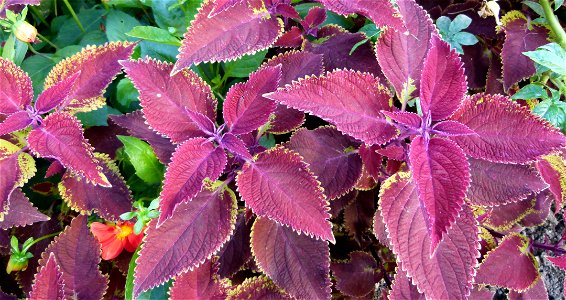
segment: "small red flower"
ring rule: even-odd
[[[106,260],[110,260],[117,257],[122,251],[124,249],[129,252],[134,252],[142,241],[143,235],[143,231],[139,235],[134,234],[134,223],[127,221],[125,222],[117,222],[119,223],[109,225],[97,222],[93,222],[91,225],[91,231],[102,246],[102,259]]]

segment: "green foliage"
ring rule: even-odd
[[[157,158],[151,147],[145,142],[136,138],[128,136],[118,136],[118,138],[124,145],[124,149],[129,159],[132,163],[135,169],[136,175],[140,177],[144,181],[149,184],[155,184],[160,183],[163,179],[164,168]]]
[[[436,24],[438,28],[443,39],[447,42],[460,53],[463,54],[464,52],[462,46],[467,46],[477,44],[478,40],[473,34],[462,31],[471,25],[472,19],[465,15],[461,14],[456,16],[453,20],[445,16],[441,16],[441,17],[437,19]]]

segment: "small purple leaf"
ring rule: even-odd
[[[54,254],[50,253],[46,264],[38,272],[35,276],[35,278],[29,298],[31,300],[43,300],[47,299],[56,300],[61,300],[65,299],[63,275],[59,265],[58,265]]]
[[[475,132],[465,125],[456,121],[446,120],[448,121],[437,122],[439,123],[434,124],[432,128],[435,132],[437,134],[444,136],[455,136],[468,135],[472,135],[476,134]]]
[[[310,30],[318,28],[325,21],[327,17],[325,9],[320,7],[312,7],[308,12],[303,21],[300,22],[303,27],[307,32]]]
[[[378,266],[376,261],[372,256],[372,255],[365,252],[353,251],[355,252],[350,253],[350,261],[338,262],[332,262],[330,267],[334,276],[336,279],[336,288],[341,292],[352,297],[364,297],[373,291],[378,278],[378,272],[375,271]]]
[[[216,127],[213,121],[208,117],[200,113],[191,111],[191,110],[186,109],[185,112],[189,117],[194,124],[204,133],[209,136],[213,135],[215,131],[215,127]]]
[[[13,227],[17,227],[29,225],[35,223],[49,220],[50,218],[42,213],[34,206],[20,189],[16,188],[10,195],[9,204],[7,211],[2,220],[0,220],[0,229],[9,229]]]
[[[62,174],[65,172],[65,168],[56,160],[53,160],[46,171],[45,177],[46,179],[50,177],[58,174]]]
[[[502,231],[507,230],[511,228],[517,223],[523,219],[528,213],[532,211],[535,203],[533,194],[526,199],[494,207],[488,212],[488,216],[483,223],[493,229]]]
[[[218,267],[215,258],[212,258],[196,268],[177,277],[172,287],[170,288],[169,293],[171,300],[196,299],[203,299],[219,300],[226,299],[227,289],[227,284],[226,280],[220,280],[217,273]]]
[[[363,167],[373,178],[377,180],[381,171],[382,163],[382,158],[383,158],[381,154],[377,153],[379,147],[378,145],[368,146],[366,144],[363,144],[359,147],[358,151],[363,163]]]
[[[28,112],[24,111],[20,111],[12,114],[7,117],[0,125],[0,136],[1,136],[17,131],[24,129],[32,123],[32,121],[29,116]]]
[[[566,201],[566,162],[563,156],[559,155],[549,155],[543,157],[536,162],[536,167],[542,178],[549,186],[550,191],[553,195],[555,199],[555,208],[557,212]]]
[[[0,114],[11,114],[25,110],[28,105],[31,104],[33,97],[33,90],[31,80],[25,72],[11,61],[0,57],[0,89],[2,92],[0,95]]]
[[[230,133],[226,133],[222,138],[221,142],[221,146],[225,148],[227,150],[241,157],[246,160],[252,160],[252,156],[248,150],[244,142],[235,135]]]
[[[79,71],[63,79],[42,92],[38,97],[34,105],[39,114],[44,114],[50,111],[65,101],[71,92],[81,73],[81,71]]]
[[[382,111],[382,112],[386,117],[390,118],[397,123],[401,124],[413,129],[417,129],[421,128],[422,118],[418,114],[410,112],[404,112],[396,111],[392,112]]]

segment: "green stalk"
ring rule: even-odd
[[[37,239],[36,239],[28,245],[27,246],[26,248],[22,249],[22,252],[27,252],[28,249],[35,244],[41,241],[55,236],[61,233],[61,231],[54,233],[43,236]]]
[[[59,49],[56,45],[44,36],[39,33],[37,34],[40,39],[48,44],[52,47],[56,49],[57,50]]]
[[[543,8],[545,15],[545,17],[549,24],[552,31],[556,37],[556,41],[566,52],[566,33],[555,15],[550,3],[549,0],[540,0],[540,4]]]
[[[70,12],[74,20],[78,26],[81,31],[81,32],[85,33],[86,31],[83,26],[79,19],[74,10],[68,1],[69,0],[63,0],[67,8]]]

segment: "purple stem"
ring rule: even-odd
[[[562,254],[566,254],[566,250],[563,249],[559,247],[553,245],[549,245],[542,243],[532,242],[531,245],[532,247],[547,250],[552,251],[556,253]]]

